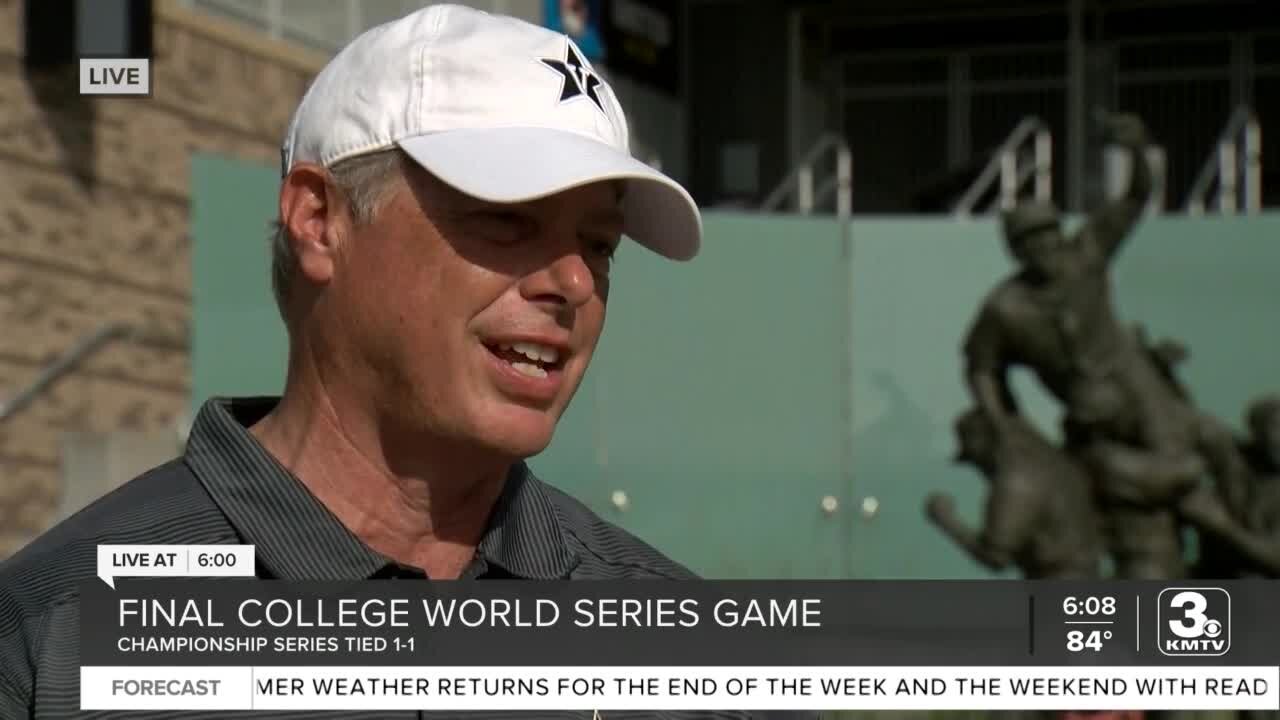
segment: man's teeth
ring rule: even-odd
[[[542,367],[528,363],[520,362],[511,362],[511,366],[519,372],[528,376],[538,378],[543,378],[547,377],[547,373]]]
[[[525,356],[536,362],[551,363],[557,362],[558,358],[558,352],[555,348],[526,342],[519,342],[510,345],[506,344],[501,345],[501,350],[512,350]]]

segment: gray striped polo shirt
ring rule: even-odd
[[[350,580],[424,576],[420,571],[396,563],[365,545],[260,445],[247,429],[274,406],[275,398],[213,399],[204,405],[194,423],[183,456],[139,476],[58,525],[0,565],[0,718],[205,718],[228,714],[215,712],[150,713],[128,712],[83,712],[79,710],[79,582],[96,576],[96,544],[255,544],[259,578],[295,580]],[[599,518],[582,504],[536,478],[523,463],[513,469],[464,578],[568,579],[695,578],[691,572],[621,529]],[[629,717],[746,717],[744,713],[602,713],[606,719]],[[344,712],[341,716],[360,719],[438,717],[438,712]],[[233,717],[305,718],[313,712],[271,713],[231,713]],[[511,713],[453,713],[468,717],[512,717]],[[591,717],[591,713],[565,713],[541,717]]]

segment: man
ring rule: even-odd
[[[588,367],[604,323],[612,259],[623,234],[665,256],[684,261],[698,252],[702,222],[694,202],[679,185],[629,156],[627,124],[617,98],[566,37],[529,24],[456,6],[436,5],[362,34],[327,65],[302,100],[285,137],[273,279],[290,346],[286,386],[280,399],[212,400],[199,411],[183,457],[139,477],[38,539],[0,568],[0,717],[70,718],[78,711],[78,580],[94,577],[95,544],[243,543],[256,545],[259,577],[280,579],[453,578],[581,579],[694,577],[690,572],[531,475],[523,460],[543,450]],[[393,713],[354,713],[349,717],[404,717]]]
[[[1130,447],[1171,466],[1182,466],[1189,455],[1199,455],[1215,477],[1232,508],[1243,506],[1243,465],[1228,431],[1190,405],[1155,351],[1120,321],[1113,307],[1110,264],[1145,209],[1152,181],[1144,152],[1148,138],[1140,119],[1122,115],[1108,119],[1109,140],[1127,149],[1133,171],[1127,192],[1101,209],[1073,236],[1063,234],[1057,212],[1048,205],[1028,204],[1005,215],[1005,240],[1020,269],[990,293],[964,344],[967,380],[975,401],[1000,427],[1018,414],[1018,405],[1007,383],[1007,372],[1014,366],[1028,367],[1065,408],[1068,436],[1074,445],[1122,449],[1102,454],[1105,459]]]
[[[1034,428],[1021,421],[1011,422],[1001,434],[981,410],[973,409],[960,416],[954,430],[960,447],[956,460],[972,464],[990,483],[983,528],[977,531],[967,526],[956,514],[952,497],[937,492],[929,497],[926,508],[930,520],[981,564],[997,572],[1014,564],[1027,579],[1085,579],[1098,577],[1103,548],[1098,520],[1092,504],[1091,479],[1075,461],[1047,442]]]

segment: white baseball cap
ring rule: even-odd
[[[398,146],[429,172],[465,194],[492,202],[509,203],[529,201],[599,180],[623,180],[626,188],[622,202],[625,235],[661,255],[678,260],[692,259],[701,245],[701,218],[695,202],[678,183],[630,155],[627,120],[615,94],[565,35],[510,17],[489,14],[460,5],[438,4],[366,31],[338,53],[317,76],[295,112],[282,148],[282,172],[305,160],[328,166],[347,158]]]

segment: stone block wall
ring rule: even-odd
[[[270,164],[278,162],[278,146],[292,109],[324,57],[259,36],[254,31],[162,1],[156,3],[152,98],[88,98],[79,96],[75,69],[37,76],[23,67],[21,0],[0,0],[0,402],[18,393],[66,350],[107,323],[126,323],[155,337],[153,341],[123,340],[109,344],[0,425],[0,559],[10,554],[51,524],[64,493],[59,445],[68,434],[175,430],[185,421],[189,381],[188,347],[191,296],[189,163],[194,152],[213,152]]]

